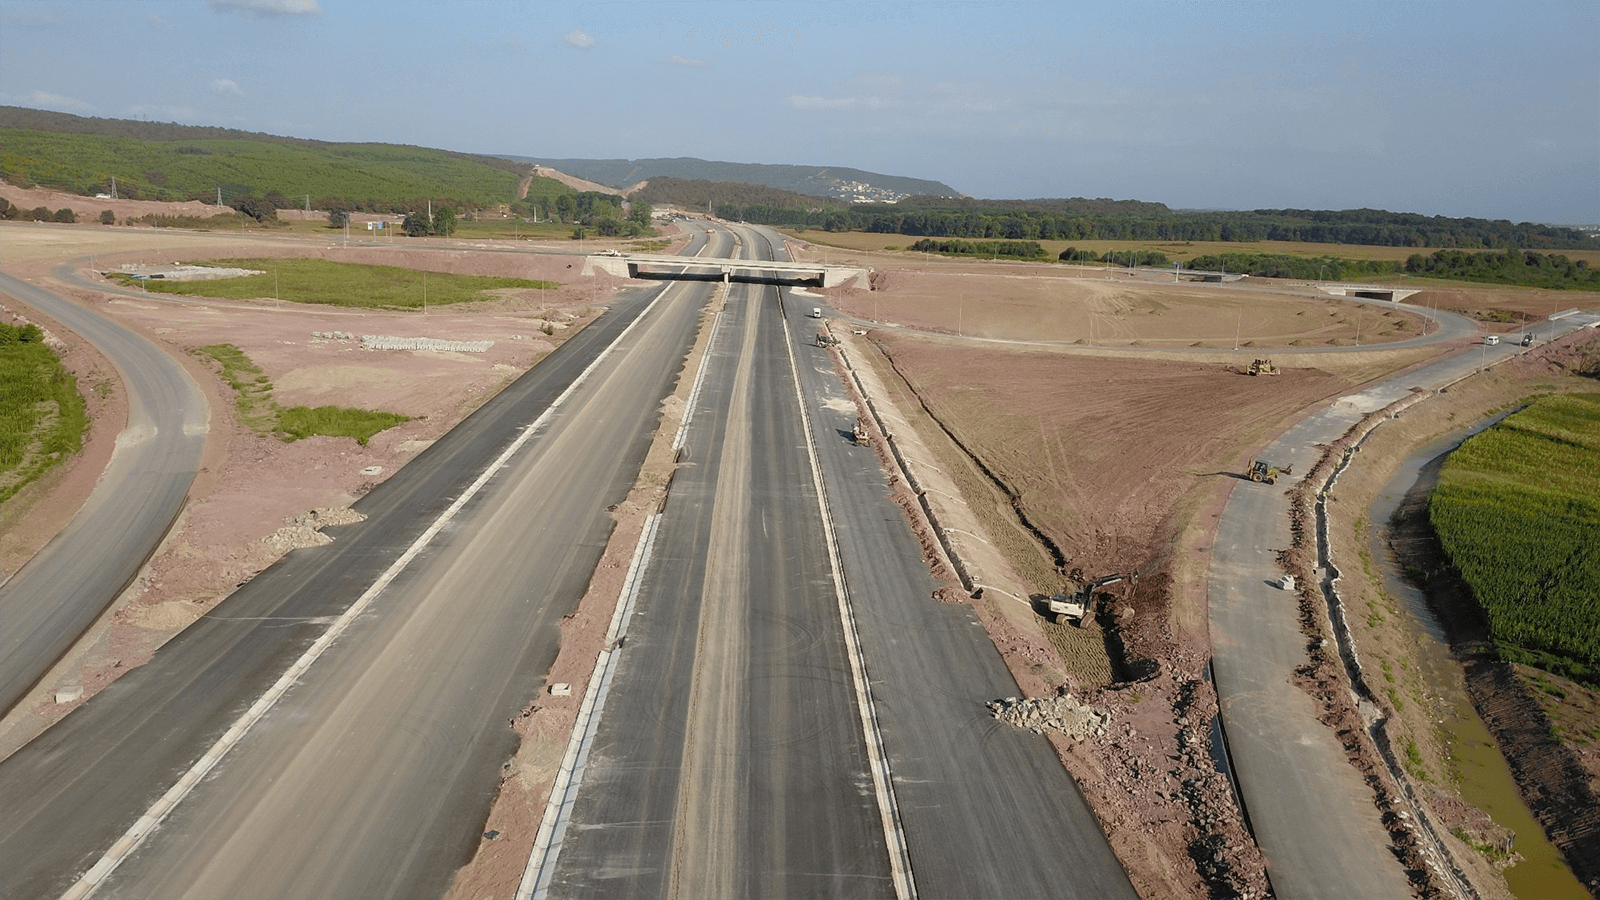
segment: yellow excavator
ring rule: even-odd
[[[1251,481],[1260,483],[1275,484],[1279,475],[1292,475],[1292,466],[1279,466],[1271,465],[1262,460],[1252,458],[1247,465],[1247,474]]]

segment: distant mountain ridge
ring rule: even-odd
[[[940,182],[903,176],[886,175],[847,167],[824,167],[711,161],[688,157],[643,159],[563,159],[506,155],[505,159],[551,167],[570,175],[622,189],[654,177],[669,177],[690,180],[758,184],[808,195],[858,202],[893,202],[912,195],[928,195],[959,198],[965,195]]]

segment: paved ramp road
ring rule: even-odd
[[[11,276],[0,274],[0,290],[68,327],[106,355],[121,372],[129,398],[129,418],[110,463],[87,503],[61,532],[0,587],[0,713],[13,707],[93,622],[135,576],[181,510],[199,466],[207,425],[208,409],[200,391],[181,366],[160,349],[128,329],[81,306]]]
[[[1312,698],[1292,683],[1294,669],[1309,662],[1295,595],[1268,584],[1279,574],[1275,554],[1290,542],[1286,487],[1242,482],[1235,487],[1217,526],[1208,591],[1215,680],[1235,772],[1259,844],[1267,857],[1275,892],[1284,899],[1410,896],[1407,880],[1379,823],[1372,792],[1348,762],[1333,732],[1319,722]],[[1436,388],[1466,376],[1480,366],[1523,351],[1508,344],[1474,347],[1348,395],[1302,421],[1260,452],[1260,458],[1307,472],[1321,453],[1319,445],[1337,439],[1364,416],[1410,393],[1413,387]],[[1555,334],[1565,333],[1593,319],[1587,315],[1551,323]]]

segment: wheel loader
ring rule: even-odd
[[[1251,459],[1247,468],[1247,474],[1251,481],[1260,483],[1275,484],[1279,475],[1292,475],[1292,466],[1276,466],[1259,459]]]

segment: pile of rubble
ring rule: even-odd
[[[988,702],[988,706],[995,718],[1008,724],[1041,734],[1047,729],[1078,740],[1106,735],[1110,717],[1108,713],[1091,708],[1067,693],[1063,692],[1052,697],[1023,699],[1014,697]]]
[[[347,341],[356,339],[351,333],[340,331],[331,331],[327,332],[313,332],[311,337],[315,340],[340,341]]]
[[[487,352],[493,345],[495,341],[459,341],[428,338],[418,338],[372,335],[362,335],[360,339],[362,350],[415,350],[449,352],[465,352],[480,353]]]
[[[365,516],[348,508],[318,508],[297,516],[286,518],[285,525],[262,540],[275,553],[282,554],[295,549],[318,546],[331,543],[333,539],[319,531],[325,527],[357,523],[365,520]]]

